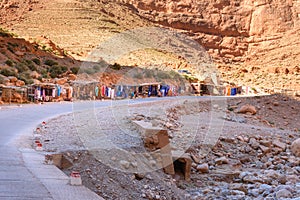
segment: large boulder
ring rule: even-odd
[[[15,82],[15,86],[20,87],[25,86],[25,82],[21,80],[19,80]]]
[[[251,113],[253,115],[255,115],[257,112],[256,108],[254,106],[247,104],[243,106],[238,110],[238,113],[244,113],[242,114]]]
[[[68,78],[70,81],[75,81],[77,78],[78,77],[74,74],[70,74],[69,73]]]
[[[293,142],[291,146],[291,150],[292,152],[295,156],[300,157],[300,138],[299,138]]]

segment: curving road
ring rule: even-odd
[[[24,105],[21,107],[16,106],[8,107],[3,107],[0,111],[0,195],[0,200],[33,200],[37,199],[41,200],[60,199],[64,200],[69,199],[75,200],[78,199],[102,199],[84,187],[68,186],[68,178],[58,170],[51,166],[47,166],[43,165],[41,160],[45,157],[41,154],[29,148],[30,140],[27,139],[31,136],[33,128],[44,120],[60,115],[78,110],[109,106],[112,104],[111,101],[97,101],[95,102],[86,102],[72,103],[68,102],[60,103],[51,103],[39,105]],[[144,99],[130,100],[115,101],[114,104],[123,105],[157,101],[170,100],[170,98],[148,98]],[[20,140],[25,146],[19,146]]]

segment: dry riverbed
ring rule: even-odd
[[[62,170],[68,174],[74,170],[80,172],[83,180],[83,184],[101,196],[106,199],[255,199],[275,199],[300,197],[300,158],[295,156],[291,151],[291,143],[300,137],[300,104],[299,100],[277,95],[265,97],[243,98],[225,100],[220,98],[215,100],[205,99],[177,99],[159,102],[124,106],[113,105],[110,107],[100,108],[77,112],[50,120],[45,126],[41,126],[42,143],[44,144],[44,151],[51,153],[62,153],[73,163],[72,167]],[[168,129],[173,150],[180,150],[189,153],[193,159],[190,182],[186,182],[179,174],[172,176],[166,174],[161,170],[141,170],[133,156],[147,152],[136,128],[132,122],[134,120],[140,120],[150,122],[155,126]],[[237,113],[241,108],[248,104],[254,106],[256,113]]]

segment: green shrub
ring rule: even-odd
[[[14,64],[14,62],[13,61],[9,59],[10,60],[6,60],[5,64],[7,64],[7,65],[12,67]]]
[[[73,67],[70,69],[73,74],[77,74],[78,73],[80,68],[78,67]]]
[[[54,67],[53,65],[50,69],[49,67],[50,77],[52,78],[56,78],[60,75],[68,71],[68,68],[65,66],[54,65]]]
[[[26,85],[31,84],[35,83],[34,82],[32,78],[25,76],[22,75],[17,78],[25,82]]]
[[[43,69],[43,71],[42,69],[40,73],[42,77],[43,78],[49,78],[49,76],[47,70]]]
[[[52,66],[49,70],[51,79],[52,78],[57,78],[61,73],[62,75],[62,71],[60,67],[61,66],[56,65]]]
[[[17,63],[16,66],[15,66],[18,71],[18,73],[22,73],[30,69],[25,65],[25,64],[21,62],[22,63]]]
[[[120,70],[121,69],[121,65],[117,63],[115,63],[112,65],[109,66],[114,70]]]
[[[11,46],[7,46],[7,49],[12,53],[14,53],[14,48]]]
[[[14,47],[15,48],[19,46],[18,43],[14,43],[8,42],[8,46]]]
[[[12,36],[8,31],[1,28],[0,29],[0,36],[3,37],[11,37]]]
[[[23,63],[32,71],[37,71],[37,67],[35,65],[33,61],[29,60],[23,60],[22,63]]]
[[[2,69],[0,72],[0,74],[4,75],[5,76],[17,76],[17,74],[14,70],[5,68],[6,69]]]
[[[61,68],[62,73],[64,73],[68,71],[68,67],[64,66],[60,66]]]
[[[45,60],[44,64],[50,66],[58,65],[59,64],[55,61],[51,60],[47,59],[49,60]]]
[[[41,65],[41,63],[40,59],[36,58],[32,59],[33,62],[38,65]]]

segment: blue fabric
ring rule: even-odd
[[[231,88],[231,95],[233,96],[237,94],[237,88]]]

